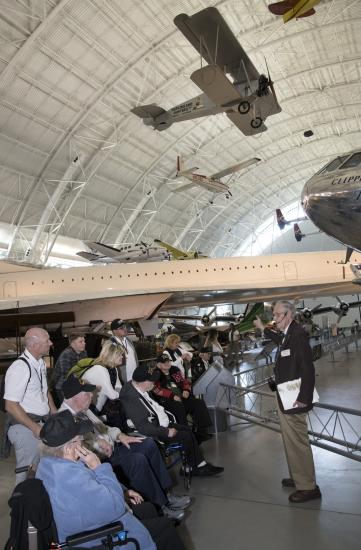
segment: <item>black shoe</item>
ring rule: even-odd
[[[214,476],[220,474],[224,471],[224,468],[222,467],[213,466],[212,464],[208,463],[207,462],[204,466],[193,468],[191,474],[192,476],[199,477]]]
[[[316,486],[314,489],[310,490],[298,490],[290,495],[289,497],[289,501],[293,503],[301,503],[316,499],[318,499],[322,498],[322,496],[319,488],[316,484]]]
[[[212,434],[210,434],[202,432],[197,432],[194,434],[198,444],[200,444],[211,439],[213,437]]]
[[[283,487],[287,487],[291,488],[295,487],[295,483],[293,479],[291,478],[284,478],[281,483]]]

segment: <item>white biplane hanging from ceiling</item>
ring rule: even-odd
[[[190,77],[203,93],[172,108],[167,111],[155,104],[135,106],[131,112],[143,119],[144,123],[159,131],[169,128],[173,123],[212,115],[224,112],[236,127],[247,136],[264,132],[267,128],[264,123],[267,117],[281,112],[272,81],[269,75],[260,74],[217,9],[211,6],[191,16],[180,14],[175,17],[174,22],[177,27],[208,64],[193,72]]]

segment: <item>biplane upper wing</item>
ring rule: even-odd
[[[201,68],[193,72],[190,77],[193,82],[200,88],[215,105],[223,107],[231,107],[241,102],[242,98],[241,96],[218,65],[212,64]]]
[[[260,161],[262,159],[256,158],[252,158],[245,161],[243,161],[239,163],[214,174],[212,174],[211,178],[215,179],[219,179],[230,174],[232,174]]]
[[[173,19],[175,24],[185,37],[209,64],[216,64],[223,68],[226,67],[226,72],[230,73],[235,80],[240,83],[245,83],[249,80],[258,80],[260,75],[217,8],[213,7],[209,7],[191,16],[184,14],[180,14]]]

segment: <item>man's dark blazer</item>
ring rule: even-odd
[[[265,336],[272,339],[276,344],[280,346],[276,356],[274,372],[276,385],[277,384],[296,379],[301,378],[301,385],[299,394],[297,400],[308,406],[282,411],[286,414],[294,414],[307,412],[312,409],[312,401],[315,382],[315,371],[312,356],[312,351],[310,346],[308,337],[302,326],[293,320],[288,328],[286,335],[267,328],[264,331]],[[289,356],[282,356],[282,350],[290,350]],[[278,393],[276,394],[282,410],[283,409]]]
[[[126,413],[127,418],[131,420],[137,431],[145,435],[162,440],[168,437],[168,429],[159,425],[158,417],[157,416],[150,405],[143,399],[141,395],[134,387],[131,381],[129,381],[121,389],[119,397]]]

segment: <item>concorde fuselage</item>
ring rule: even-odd
[[[169,296],[166,306],[185,307],[189,305],[208,303],[223,303],[260,301],[280,297],[295,297],[329,295],[344,295],[358,292],[352,283],[354,277],[349,267],[338,263],[343,257],[343,251],[329,252],[304,253],[251,257],[239,257],[216,259],[185,260],[181,262],[150,262],[146,264],[116,264],[65,269],[56,268],[39,270],[11,271],[12,265],[4,263],[0,275],[0,309],[72,302],[126,296],[142,295],[145,303],[149,296],[154,302],[155,294],[159,294],[159,305]],[[361,255],[354,260],[361,263]]]

